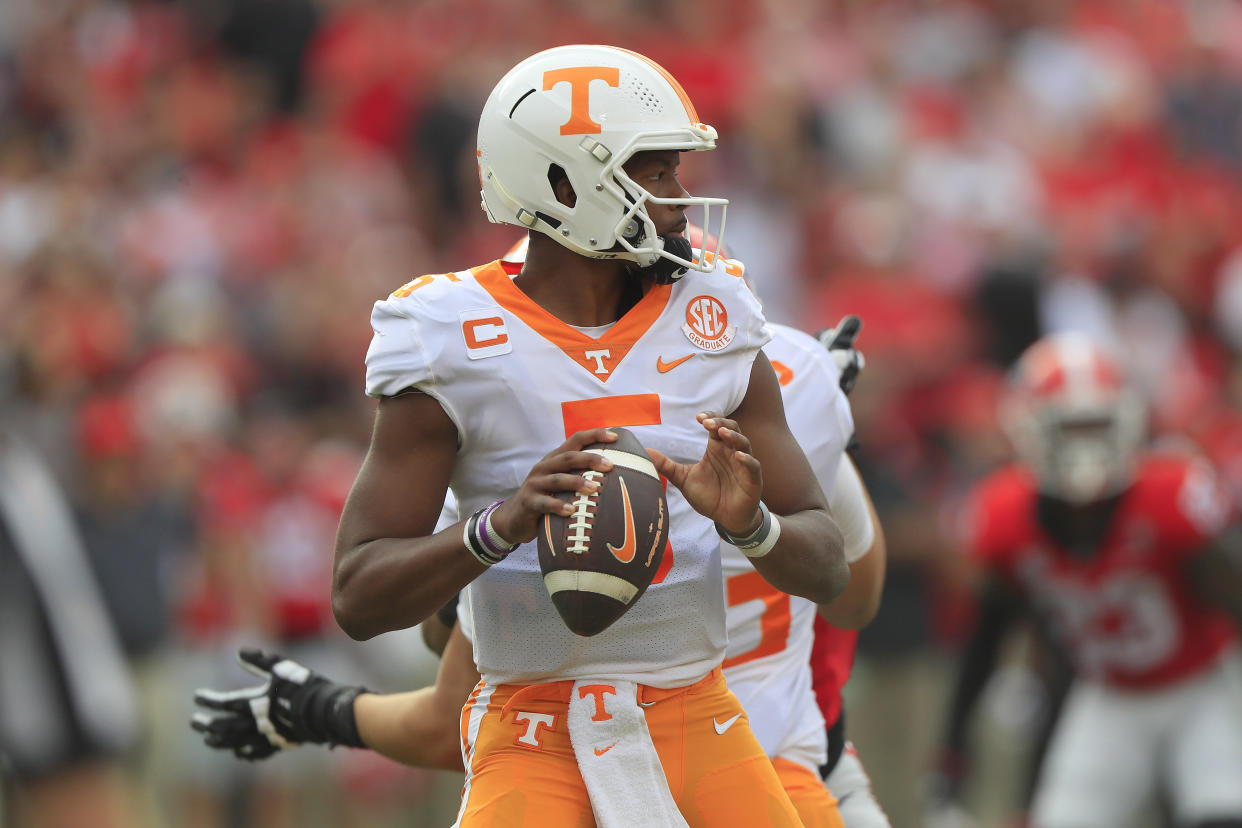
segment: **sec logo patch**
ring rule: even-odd
[[[682,327],[682,331],[693,345],[708,351],[720,351],[731,343],[736,333],[736,326],[729,327],[727,312],[723,304],[715,296],[701,295],[690,300],[686,307],[685,322]]]

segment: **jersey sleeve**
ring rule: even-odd
[[[837,483],[839,466],[853,429],[853,420],[847,399],[839,386],[839,373],[833,359],[818,341],[804,333],[780,324],[769,324],[772,338],[765,348],[780,381],[786,419],[792,433],[811,463],[819,483],[825,494],[831,498]]]
[[[792,429],[793,420],[805,418],[808,413],[815,419],[800,428],[798,435],[800,441],[811,440],[822,444],[822,450],[826,456],[843,458],[854,431],[854,423],[848,399],[840,387],[840,374],[835,362],[826,349],[815,339],[803,334],[809,357],[809,371],[802,377],[795,377],[794,384],[815,384],[814,392],[824,400],[815,412],[805,412],[797,400],[790,400],[786,413]],[[840,478],[838,469],[833,467],[831,477],[821,477],[820,482],[826,494],[831,495]]]
[[[741,297],[748,312],[747,318],[748,324],[746,333],[748,340],[748,346],[758,351],[772,339],[772,331],[763,313],[761,304],[749,286],[745,278],[745,265],[737,259],[721,259],[718,269],[730,280]]]
[[[373,336],[365,358],[366,370],[366,394],[374,397],[391,396],[410,388],[434,382],[432,365],[420,338],[417,325],[408,308],[393,296],[375,303],[371,316]]]
[[[738,309],[734,320],[734,312],[730,310],[730,323],[736,325],[734,348],[747,353],[748,358],[737,360],[738,370],[743,372],[735,386],[737,392],[729,401],[726,413],[731,414],[741,404],[749,385],[749,377],[755,359],[763,348],[772,338],[772,332],[763,314],[761,305],[743,278],[744,266],[739,260],[717,259],[716,269],[710,274],[710,280],[715,283],[730,305]]]
[[[875,539],[875,531],[863,491],[861,480],[852,462],[843,458],[838,464],[836,484],[829,500],[833,516],[842,532],[845,545],[844,554],[847,563],[853,563],[864,557],[869,551]]]

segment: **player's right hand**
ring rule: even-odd
[[[265,759],[279,751],[295,747],[302,742],[342,744],[361,747],[353,712],[353,701],[365,688],[339,685],[298,663],[280,655],[247,648],[238,653],[243,668],[264,680],[261,684],[232,691],[221,691],[203,688],[195,692],[194,701],[201,708],[192,715],[190,727],[203,734],[204,743],[213,748],[232,751],[239,758],[249,760]]]
[[[602,472],[610,470],[613,464],[599,453],[583,451],[586,446],[599,442],[615,442],[617,435],[603,427],[578,431],[533,466],[517,492],[502,503],[493,514],[491,520],[494,530],[506,541],[514,544],[527,542],[535,538],[545,514],[556,514],[566,516],[572,513],[574,507],[555,496],[559,493],[572,492],[591,495],[600,485],[584,478],[581,472],[593,469]]]

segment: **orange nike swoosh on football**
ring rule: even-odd
[[[634,523],[631,504],[625,481],[622,477],[619,481],[623,498],[625,518],[625,533],[622,545],[615,548],[611,543],[607,543],[608,550],[622,563],[629,563],[634,559],[636,552],[636,543]]]
[[[691,353],[670,362],[665,362],[661,357],[657,357],[657,370],[661,373],[667,373],[693,357],[695,353]]]

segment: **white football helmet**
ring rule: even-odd
[[[648,204],[683,204],[702,208],[702,227],[712,226],[716,206],[719,218],[711,233],[718,241],[723,235],[727,199],[702,197],[658,198],[632,180],[622,167],[635,153],[652,150],[714,150],[717,130],[701,122],[682,87],[659,65],[637,53],[607,45],[570,45],[539,52],[511,69],[492,90],[480,117],[477,150],[483,207],[490,221],[512,224],[544,233],[575,252],[588,257],[628,259],[645,268],[664,258],[683,268],[709,272],[718,250],[707,256],[701,245],[688,256],[667,249],[646,209]],[[558,202],[548,176],[553,164],[563,169],[578,198],[572,208]]]
[[[1038,476],[1041,492],[1079,505],[1098,501],[1121,492],[1131,481],[1137,454],[1145,442],[1146,408],[1136,393],[1124,382],[1121,369],[1099,345],[1080,333],[1060,333],[1046,336],[1028,348],[1014,367],[1009,395],[1002,401],[1001,422],[1019,458]]]

